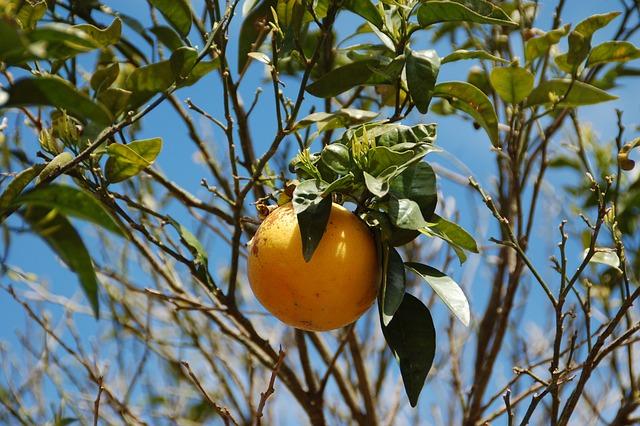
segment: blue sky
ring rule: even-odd
[[[139,138],[161,136],[164,140],[164,148],[157,161],[158,167],[179,184],[201,196],[207,197],[200,186],[200,178],[208,176],[206,168],[194,161],[194,148],[183,125],[175,118],[172,107],[160,106],[145,118]],[[488,139],[482,131],[475,131],[469,122],[463,122],[458,119],[430,114],[426,116],[413,115],[407,123],[438,122],[438,145],[456,158],[489,190],[493,184],[494,158]],[[38,239],[28,234],[16,234],[7,263],[36,274],[49,284],[52,292],[68,296],[75,295],[79,302],[84,303],[84,297],[79,293],[76,277],[65,269],[48,248]],[[640,107],[636,97],[640,94],[639,86],[623,80],[621,86],[612,91],[621,98],[613,102],[581,109],[580,118],[591,123],[603,140],[610,140],[616,133],[615,108],[625,110],[625,121],[630,129],[635,128]],[[242,96],[248,104],[251,100],[256,86],[261,85],[264,91],[253,116],[255,120],[252,129],[259,153],[265,150],[272,137],[274,128],[273,105],[270,83],[263,83],[263,65],[254,62],[243,84]],[[543,223],[536,223],[538,237],[531,246],[532,257],[548,277],[555,279],[547,260],[557,238],[557,225],[564,217],[579,225],[578,217],[569,217],[566,207],[544,199],[539,210],[548,214]],[[482,245],[488,244],[487,237],[496,234],[486,230],[473,229],[477,216],[487,217],[477,197],[445,179],[440,179],[440,190],[448,197],[454,197],[461,214],[461,222],[476,235]],[[476,274],[465,273],[456,263],[446,272],[467,286],[473,316],[481,315],[489,286],[487,270],[480,255],[470,257],[469,264],[482,263]],[[222,92],[214,75],[202,79],[195,87],[180,90],[177,94],[181,100],[189,98],[218,118],[223,114],[220,99]],[[24,313],[5,293],[0,293],[0,340],[7,341],[13,348],[17,347],[16,331],[25,329]],[[565,22],[575,23],[589,15],[619,9],[618,1],[591,1],[568,0],[565,15]],[[147,24],[145,1],[107,1],[112,8],[134,16]],[[465,80],[472,62],[461,62],[443,65],[438,81]],[[220,133],[196,115],[192,115],[200,129],[211,136],[214,155],[218,149],[224,155],[224,141]],[[446,337],[443,331],[450,314],[436,303],[434,313],[442,347]],[[94,229],[84,224],[76,223],[94,254],[105,248],[98,247]],[[228,265],[226,250],[223,256],[214,255],[215,242],[211,235],[205,235],[205,242],[212,251],[212,270]],[[541,0],[541,29],[548,28],[556,1]],[[361,21],[348,13],[343,13],[337,24],[338,33],[343,35]],[[449,167],[464,175],[469,173],[441,155],[435,155],[427,160]],[[423,33],[414,38],[413,49],[432,48],[427,35]],[[94,341],[95,323],[88,316],[86,321],[82,321],[81,330]],[[33,153],[37,148],[37,139],[31,134],[25,132],[24,143]],[[594,44],[608,39],[613,31],[606,29],[595,35]],[[579,260],[581,249],[574,245],[570,253],[569,261],[575,263]],[[447,45],[435,45],[441,57],[450,52]],[[533,286],[530,297],[543,298],[540,289]],[[551,173],[549,179],[565,179],[564,175]],[[231,52],[236,52],[236,40],[231,37]],[[93,64],[88,57],[84,63],[90,71]],[[11,218],[11,225],[20,225],[19,219]],[[18,289],[26,289],[24,284],[14,283]],[[141,271],[136,271],[141,280],[145,278]],[[182,212],[175,210],[178,221]],[[50,307],[55,316],[59,309]],[[194,225],[185,218],[187,226]],[[236,18],[235,29],[241,20]],[[291,84],[284,90],[290,90]]]

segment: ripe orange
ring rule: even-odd
[[[375,240],[366,225],[355,215],[340,205],[333,204],[326,230],[310,262],[305,262],[302,255],[301,238],[297,220],[292,204],[288,203],[276,209],[267,216],[249,243],[248,276],[254,294],[264,307],[283,322],[299,329],[322,331],[338,328],[351,323],[361,316],[371,305],[376,297],[380,275]]]

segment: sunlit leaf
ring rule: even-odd
[[[445,274],[434,268],[423,264],[411,262],[406,262],[406,267],[424,279],[426,282],[442,300],[455,316],[467,327],[470,321],[470,310],[468,301],[464,293],[458,284],[452,279]]]
[[[415,51],[408,49],[405,54],[406,58],[406,74],[407,82],[410,94],[419,112],[425,114],[428,109],[436,82],[440,65],[440,60],[435,50]]]
[[[378,28],[382,28],[383,24],[383,20],[378,9],[370,0],[346,0],[343,5],[343,7],[352,12],[360,16]]]
[[[493,55],[486,51],[482,50],[473,50],[473,51],[461,49],[455,51],[448,55],[442,58],[441,64],[443,65],[447,63],[456,61],[477,59],[482,60],[488,60],[501,63],[508,63],[508,61],[504,59],[497,56]]]
[[[44,164],[37,164],[22,171],[15,176],[0,195],[0,220],[5,211],[30,183],[38,176],[45,166]]]
[[[75,25],[73,28],[81,30],[85,33],[100,47],[106,47],[116,43],[119,41],[121,35],[122,25],[122,21],[117,16],[107,28],[101,29],[89,24],[85,24]]]
[[[311,84],[307,86],[306,90],[311,94],[318,97],[327,98],[336,96],[357,86],[367,83],[373,72],[372,68],[380,63],[376,60],[372,59],[368,60],[355,62],[335,69],[327,73]]]
[[[435,23],[456,21],[513,26],[517,26],[502,9],[488,1],[482,0],[451,0],[447,1],[431,0],[422,3],[418,10],[418,21],[422,27],[426,27]]]
[[[576,25],[573,31],[569,32],[569,49],[567,53],[567,63],[576,69],[578,65],[584,61],[587,57],[591,48],[591,39],[593,34],[599,29],[604,27],[621,13],[617,12],[611,12],[609,13],[592,15],[587,18]]]
[[[84,191],[67,185],[53,184],[43,186],[38,187],[23,194],[14,200],[14,204],[18,205],[46,207],[50,209],[54,209],[66,216],[70,216],[91,222],[104,228],[120,236],[126,236],[122,229],[106,209],[103,204],[92,195]]]
[[[526,41],[525,46],[525,58],[528,63],[541,56],[545,55],[554,44],[556,44],[569,32],[570,24],[568,24],[550,31],[540,36],[532,38]]]
[[[192,20],[190,4],[189,0],[149,0],[152,5],[158,9],[175,30],[183,36],[187,36],[190,30],[192,24]]]
[[[533,89],[534,81],[534,77],[532,73],[526,69],[520,67],[510,66],[505,67],[497,67],[492,70],[490,76],[490,80],[493,87],[501,98],[508,103],[516,104],[524,100]]]
[[[631,43],[626,41],[607,41],[593,48],[587,61],[587,66],[593,67],[594,66],[606,63],[615,62],[625,62],[640,58],[640,49]]]
[[[528,97],[527,102],[527,106],[553,103],[554,99],[561,100],[557,105],[561,107],[572,107],[595,104],[609,101],[617,99],[617,97],[584,82],[576,81],[572,84],[570,80],[566,79],[553,79],[544,81],[533,90]]]
[[[499,141],[498,130],[498,122],[496,113],[488,97],[479,89],[473,85],[465,82],[455,81],[437,84],[434,90],[433,96],[447,99],[452,106],[470,115],[480,126],[484,128],[493,144],[497,145]]]
[[[50,176],[54,175],[56,173],[63,167],[74,160],[74,155],[68,151],[64,151],[59,154],[55,157],[43,168],[38,177],[38,181],[40,182],[48,180]]]
[[[71,115],[78,118],[92,120],[102,124],[109,124],[112,119],[110,112],[103,106],[94,102],[86,95],[78,90],[66,80],[55,76],[39,76],[41,77],[23,78],[15,82],[8,90],[9,97],[6,103],[0,106],[2,108],[25,106],[49,106],[64,110]]]
[[[150,139],[140,140],[134,141],[126,145],[122,144],[112,144],[107,147],[107,152],[109,158],[105,166],[105,176],[109,182],[114,183],[124,180],[136,175],[153,163],[157,157],[162,147],[162,138],[152,138]]]

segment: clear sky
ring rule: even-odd
[[[200,186],[200,178],[207,176],[207,169],[194,161],[194,148],[182,123],[174,118],[171,107],[161,106],[144,119],[141,137],[161,136],[164,140],[164,147],[157,161],[158,166],[176,182],[197,194],[206,196]],[[435,122],[439,124],[437,144],[460,161],[487,188],[491,187],[494,161],[489,142],[483,132],[474,130],[470,123],[453,118],[428,114],[427,116],[413,115],[408,122]],[[80,293],[76,277],[65,268],[42,241],[28,234],[15,234],[8,263],[35,274],[49,283],[52,293],[74,296],[81,303],[85,303],[84,296]],[[580,115],[583,120],[592,122],[594,127],[604,140],[610,140],[616,133],[615,108],[625,111],[625,121],[630,130],[638,124],[640,87],[623,80],[621,86],[612,91],[621,98],[613,102],[581,109]],[[257,85],[263,85],[265,92],[256,109],[253,136],[258,143],[258,151],[264,150],[270,141],[274,126],[270,83],[263,83],[263,65],[254,62],[244,84],[243,98],[250,101]],[[551,268],[546,269],[548,256],[555,246],[557,224],[564,218],[578,221],[578,217],[568,217],[567,207],[547,199],[540,205],[549,220],[536,224],[540,238],[531,245],[532,256],[548,276],[552,276]],[[447,272],[466,286],[473,315],[481,315],[489,286],[487,270],[480,256],[471,256],[466,270],[454,264]],[[183,100],[189,97],[197,104],[217,116],[221,116],[220,90],[215,76],[211,75],[200,81],[196,86],[179,90],[177,96]],[[0,291],[0,339],[17,348],[16,331],[24,332],[26,323],[22,309]],[[440,188],[446,196],[455,198],[462,217],[462,225],[473,226],[476,216],[487,217],[477,198],[464,189],[444,179],[440,179]],[[568,0],[564,21],[576,23],[588,15],[620,9],[617,1],[594,0]],[[106,1],[112,8],[134,16],[148,24],[146,1]],[[466,61],[442,66],[438,80],[465,80],[469,67],[474,63]],[[76,222],[92,252],[98,253],[105,248],[96,246],[95,230],[90,226]],[[543,30],[548,28],[556,1],[540,0],[542,20],[538,24]],[[211,250],[212,269],[228,265],[227,252],[215,256],[214,239],[208,236],[205,240]],[[209,133],[215,146],[214,151],[223,147],[221,135],[206,122],[193,115],[199,127]],[[338,22],[338,33],[343,34],[352,29],[356,19],[346,11]],[[436,329],[443,330],[449,314],[446,310],[435,307]],[[488,244],[487,237],[495,234],[492,229],[471,229],[482,246]],[[95,325],[90,316],[80,326],[90,341],[94,339]],[[32,133],[24,133],[24,143],[32,153],[37,149],[37,139]],[[456,167],[446,156],[438,155],[426,159],[447,167]],[[430,48],[427,35],[415,37],[414,46],[418,49]],[[610,30],[603,30],[595,36],[594,45],[612,35]],[[570,262],[578,262],[581,251],[575,245],[570,253]],[[448,46],[436,45],[441,57],[450,52]],[[24,283],[12,282],[21,291],[28,289]],[[533,289],[530,297],[541,297],[538,287]],[[236,40],[231,37],[231,51],[235,52]],[[13,217],[9,222],[16,227],[20,221]],[[551,173],[549,179],[559,179],[561,175]],[[51,306],[54,317],[61,311]],[[456,168],[457,173],[468,174],[464,169]],[[86,59],[87,67],[92,67],[92,61]],[[442,347],[446,336],[441,331]],[[240,18],[236,17],[236,29]],[[640,44],[637,38],[633,42]]]

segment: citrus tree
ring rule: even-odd
[[[0,205],[3,306],[21,308],[6,328],[15,329],[16,316],[28,321],[16,340],[1,348],[0,421],[10,424],[467,424],[632,424],[640,418],[638,336],[640,179],[633,158],[639,141],[632,117],[606,106],[597,110],[610,124],[600,136],[581,115],[585,105],[616,105],[635,94],[618,90],[624,82],[633,87],[640,51],[633,42],[640,25],[638,1],[605,2],[611,10],[574,20],[566,2],[462,0],[229,0],[150,0],[133,4],[87,0],[0,0],[0,162]]]

